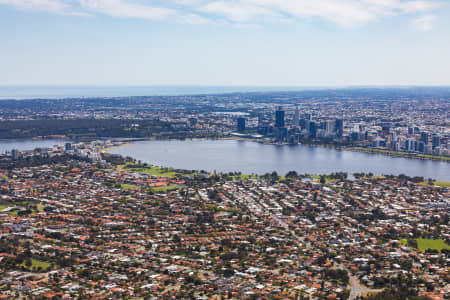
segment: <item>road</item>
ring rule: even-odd
[[[361,285],[358,279],[349,272],[348,271],[349,276],[350,286],[351,291],[350,295],[348,299],[351,300],[355,300],[355,299],[363,294],[368,293],[377,293],[383,291],[381,290],[373,289],[369,289]]]

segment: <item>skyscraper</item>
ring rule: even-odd
[[[294,116],[294,126],[297,127],[299,126],[300,122],[300,115],[299,111],[298,106],[296,106]]]
[[[280,105],[277,110],[275,116],[275,127],[280,128],[286,127],[285,126],[285,112]]]
[[[317,124],[314,122],[310,122],[309,131],[309,136],[313,138],[315,138],[317,134]]]
[[[440,146],[440,137],[437,135],[433,135],[432,140],[432,145],[433,149]]]
[[[343,124],[343,119],[336,119],[335,122],[335,126],[336,136],[338,137],[342,137],[343,135],[343,128],[344,122]]]
[[[335,130],[335,128],[336,122],[334,122],[331,120],[327,120],[325,123],[325,130],[327,134],[332,134]]]
[[[237,118],[237,131],[240,132],[244,132],[246,128],[246,119],[241,117]]]
[[[421,135],[421,141],[425,143],[423,144],[428,144],[428,133],[424,132],[422,132]]]
[[[19,150],[17,149],[13,149],[11,152],[12,159],[16,160],[17,159],[19,158],[20,154]]]

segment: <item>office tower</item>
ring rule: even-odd
[[[437,135],[433,135],[432,140],[432,145],[433,149],[440,146],[440,137]]]
[[[13,149],[11,152],[12,159],[14,159],[14,160],[19,158],[20,154],[20,153],[18,149]]]
[[[191,127],[196,125],[198,121],[197,120],[196,118],[192,117],[188,119],[189,125],[190,127],[191,125]]]
[[[425,151],[425,143],[422,141],[421,140],[418,144],[418,151],[422,153],[426,152]]]
[[[409,127],[408,130],[408,134],[411,134],[409,135],[414,134],[414,130],[413,127]]]
[[[415,139],[411,138],[409,138],[405,140],[405,150],[409,152],[411,152],[415,151],[416,147],[416,143]]]
[[[311,114],[306,113],[308,114],[303,114],[302,118],[307,120],[311,120]]]
[[[241,117],[237,118],[237,131],[240,132],[244,132],[246,128],[246,119]]]
[[[306,119],[301,119],[304,120],[304,128],[309,134],[310,128],[311,121]]]
[[[310,122],[309,127],[309,136],[313,138],[315,138],[317,134],[317,124],[314,122]]]
[[[280,105],[277,110],[275,116],[275,127],[280,128],[286,127],[285,126],[285,111],[281,109],[283,108]]]
[[[327,134],[332,134],[335,130],[335,121],[329,120],[327,120],[325,126],[325,130]]]
[[[299,106],[296,106],[294,116],[294,126],[297,127],[300,125],[300,113],[298,107]]]
[[[424,132],[422,132],[421,135],[421,141],[425,143],[423,144],[428,144],[429,139],[428,138],[428,133]]]
[[[258,128],[264,127],[265,123],[264,125],[264,113],[259,113],[258,116]]]
[[[382,126],[382,132],[384,135],[388,135],[390,132],[391,126],[388,124],[386,124]]]
[[[306,123],[310,121],[307,120],[302,118],[302,120],[301,118],[299,122],[300,128],[303,129],[301,130],[306,129]]]
[[[72,144],[70,143],[66,143],[65,146],[65,150],[67,151],[71,151],[72,149]]]
[[[343,119],[336,119],[335,122],[335,126],[336,136],[338,137],[342,137],[343,135],[343,128],[344,126]]]

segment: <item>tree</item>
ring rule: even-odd
[[[286,174],[286,178],[298,178],[298,173],[295,171],[290,171]]]
[[[326,183],[326,179],[325,176],[321,175],[320,178],[320,182],[321,184],[325,184]]]

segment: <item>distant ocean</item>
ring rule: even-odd
[[[299,91],[307,90],[324,89],[320,87],[266,87],[258,86],[254,87],[250,86],[0,86],[0,100],[11,99],[37,99],[35,98],[48,99],[77,98],[110,97],[149,96],[167,96],[228,93],[242,92]]]

